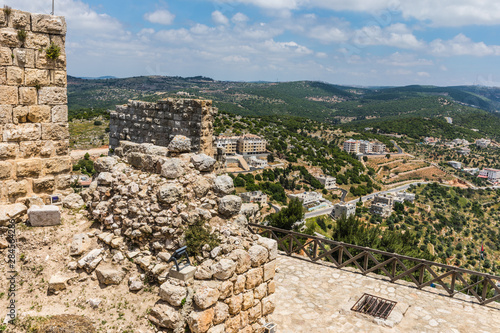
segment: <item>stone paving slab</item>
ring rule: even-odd
[[[466,332],[500,332],[500,308],[497,302],[492,307],[470,302],[472,298],[465,295],[460,296],[463,300],[440,295],[438,288],[429,288],[422,291],[404,284],[405,282],[390,283],[377,276],[366,276],[347,270],[342,270],[290,257],[278,255],[278,270],[275,279],[277,285],[276,292],[277,307],[271,319],[277,324],[279,333],[322,332],[447,332],[453,333]],[[374,318],[350,311],[351,305],[365,293],[371,294],[398,302],[397,306],[384,324],[393,325],[393,328],[376,323]]]

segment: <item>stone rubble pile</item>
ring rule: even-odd
[[[72,255],[81,257],[70,268],[81,268],[91,275],[94,271],[99,282],[105,285],[119,284],[128,281],[129,291],[136,292],[142,289],[146,278],[160,283],[160,299],[151,312],[149,319],[158,326],[182,333],[188,325],[191,332],[261,332],[264,324],[274,309],[274,277],[276,265],[277,245],[275,241],[252,234],[246,226],[249,221],[256,222],[260,216],[259,206],[252,204],[243,204],[238,196],[232,195],[234,188],[232,179],[225,175],[217,176],[212,172],[216,160],[204,154],[178,153],[172,158],[168,148],[145,144],[136,144],[122,141],[115,151],[117,156],[99,158],[94,165],[100,173],[82,196],[92,218],[101,223],[102,231],[95,233],[101,246],[90,250],[88,236],[83,234],[75,235],[70,251]],[[185,244],[184,235],[187,227],[202,221],[209,231],[218,235],[221,243],[213,249],[206,243],[196,258],[197,265],[194,278],[185,282],[168,276],[173,263],[168,261],[174,251]]]

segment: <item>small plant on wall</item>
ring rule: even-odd
[[[12,8],[6,5],[5,4],[3,9],[5,16],[9,17],[8,16],[12,13]]]
[[[17,36],[19,40],[23,45],[25,41],[27,36],[27,32],[23,29],[22,29],[17,32]]]
[[[46,57],[49,59],[55,60],[56,59],[60,56],[61,51],[60,47],[53,43],[51,43],[49,47],[46,50]]]

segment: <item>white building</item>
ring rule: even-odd
[[[268,196],[267,195],[260,191],[256,191],[252,192],[248,192],[239,194],[241,198],[244,203],[259,203],[262,205],[266,204],[268,200]]]
[[[359,153],[368,154],[372,152],[372,148],[373,144],[371,142],[367,141],[365,141],[361,140],[360,142],[359,140]]]
[[[248,160],[248,164],[253,167],[256,168],[265,168],[269,166],[267,161],[260,159],[255,156],[251,156]]]
[[[378,215],[382,216],[382,217],[386,218],[390,216],[392,212],[392,208],[390,205],[378,202],[376,203],[372,203],[370,210],[371,214]]]
[[[373,142],[361,140],[356,140],[350,139],[345,141],[343,147],[346,152],[358,154],[358,153],[365,154],[381,154],[385,153],[386,149],[386,145],[382,143],[378,142]]]
[[[356,205],[343,202],[342,202],[335,204],[330,215],[333,219],[337,219],[343,216],[345,216],[345,218],[347,218],[355,214],[356,212]]]
[[[486,175],[488,179],[489,180],[495,182],[499,180],[500,178],[500,170],[496,169],[491,169],[487,168],[487,169],[482,170],[482,172],[486,171]]]
[[[484,138],[476,140],[475,144],[480,148],[486,148],[491,144],[491,140],[485,139]]]
[[[468,155],[470,154],[471,150],[468,148],[462,148],[456,151],[458,152],[456,153],[467,156]]]
[[[400,200],[407,201],[412,203],[414,202],[416,197],[414,193],[406,192],[395,192],[394,195],[394,197]]]
[[[458,170],[460,170],[462,168],[462,164],[460,162],[454,161],[449,161],[448,164],[454,168]]]
[[[356,140],[350,139],[346,141],[345,141],[343,145],[344,152],[345,151],[349,153],[359,153],[359,150],[360,142]]]
[[[296,198],[305,206],[306,206],[312,203],[318,202],[323,200],[322,194],[319,193],[314,191],[310,191],[312,192],[305,192],[297,194],[290,194],[287,196],[291,199]]]
[[[336,178],[334,177],[323,175],[322,175],[314,177],[323,185],[324,185],[325,189],[329,190],[335,188],[336,188]]]

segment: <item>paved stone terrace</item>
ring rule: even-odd
[[[278,259],[278,271],[275,278],[277,284],[276,295],[277,306],[272,318],[277,325],[279,333],[322,332],[488,332],[500,332],[500,307],[497,303],[490,307],[481,306],[470,302],[471,298],[463,295],[461,300],[439,295],[439,289],[429,287],[430,291],[419,290],[408,286],[403,282],[391,283],[378,277],[364,276],[348,270],[343,270],[312,263],[307,261],[280,255]],[[374,318],[349,311],[352,306],[365,292],[398,302],[397,306],[386,321],[392,328],[374,322]]]

